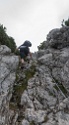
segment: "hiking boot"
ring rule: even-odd
[[[26,68],[26,64],[24,63],[25,64],[21,64],[21,69],[25,69]]]
[[[21,69],[24,69],[24,66],[21,66]]]

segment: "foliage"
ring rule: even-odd
[[[43,43],[40,43],[39,47],[38,45],[38,50],[44,49],[45,47],[45,41],[41,42]]]
[[[20,51],[17,49],[15,49],[15,53],[16,55],[20,55]]]
[[[10,47],[13,53],[14,51],[15,53],[16,45],[16,44],[13,38],[11,37],[7,38],[9,39],[10,43],[8,47]]]
[[[32,121],[31,120],[30,125],[35,125],[35,123],[36,122]]]
[[[8,36],[6,32],[6,27],[2,27],[4,26],[0,24],[0,43],[1,45],[5,45],[9,47],[13,53],[14,51],[15,53],[16,44],[13,38]]]
[[[62,22],[62,24],[60,25],[65,26],[69,26],[69,18],[66,20],[63,19]]]
[[[20,74],[22,74],[21,71],[22,70],[18,68],[18,70],[16,74],[16,83],[13,87],[13,91],[11,100],[10,101],[10,108],[12,109],[13,107],[13,110],[16,105],[16,109],[18,107],[19,108],[20,107],[20,103],[21,95],[23,94],[24,90],[26,90],[27,89],[28,81],[31,77],[32,78],[35,73],[36,69],[37,68],[33,65],[31,65],[30,69],[27,69],[24,73],[23,71],[23,76],[25,74],[26,77],[25,78],[21,78],[20,80]]]

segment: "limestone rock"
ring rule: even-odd
[[[39,51],[33,54],[32,59],[29,60],[29,63],[26,62],[25,66],[23,70],[18,69],[16,75],[15,73],[19,60],[17,56],[11,54],[11,53],[10,49],[5,46],[0,46],[0,124],[3,125],[10,125],[8,124],[15,125],[68,125],[69,123],[69,27],[63,27],[59,29],[59,28],[51,30],[47,36],[47,40],[43,42],[45,46],[44,46],[43,50],[39,50]],[[17,76],[17,80],[15,81],[15,76]],[[8,109],[10,105],[11,109]],[[14,86],[14,80],[15,82],[16,83]],[[9,102],[10,100],[11,98],[11,103]]]
[[[19,61],[18,57],[14,55],[10,55],[11,53],[11,51],[7,46],[3,45],[1,46],[0,47],[0,125],[7,125],[9,121],[9,116],[8,118],[9,114],[9,102],[12,94],[13,86],[16,76],[15,71],[17,68]]]

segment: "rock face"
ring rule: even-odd
[[[49,47],[57,49],[61,49],[66,47],[69,46],[69,27],[63,27],[59,29],[55,29],[51,30],[47,36],[47,40],[46,47]]]
[[[64,124],[68,125],[69,119],[69,105],[68,107],[69,101],[69,63],[69,35],[68,37],[69,31],[69,27],[62,27],[64,28],[56,29],[55,29],[49,32],[49,33],[47,36],[47,42],[46,40],[45,45],[44,49],[37,52],[37,57],[36,72],[34,76],[28,82],[27,90],[24,91],[21,98],[21,105],[24,106],[25,106],[24,117],[24,121],[23,119],[21,125],[27,125],[25,124],[32,125],[66,125]]]
[[[68,66],[69,62],[69,27],[62,27],[62,28],[50,31],[50,32],[47,37],[48,47],[48,48],[56,49],[51,51],[52,57],[53,59],[51,60],[55,61],[51,63],[53,63],[52,68],[53,69],[52,72],[53,75],[59,82],[62,82],[65,87],[68,88],[68,92],[69,90],[69,64]],[[50,50],[52,49],[48,49]],[[58,75],[59,73],[59,77]],[[54,71],[55,70],[57,71]],[[60,81],[59,80],[60,78]]]
[[[18,63],[18,58],[15,56],[10,55],[12,56],[7,55],[7,49],[3,50],[3,52],[1,51],[4,56],[1,55],[1,70],[2,74],[0,74],[1,82],[1,100],[1,114],[0,112],[1,120],[0,118],[1,125],[69,125],[69,35],[68,37],[69,31],[69,27],[63,27],[59,29],[55,29],[51,30],[47,36],[47,40],[44,42],[45,46],[44,46],[43,50],[39,50],[39,51],[33,54],[32,59],[28,64],[26,61],[24,69],[22,70],[19,68],[17,71],[16,76],[17,78],[13,87],[14,79],[14,74],[16,67]],[[6,80],[6,75],[7,77],[7,83]],[[16,61],[14,65],[14,60]],[[10,54],[10,50],[8,50],[9,52]],[[5,56],[4,54],[5,52],[6,54]],[[3,68],[4,66],[4,70],[2,70]],[[7,58],[9,57],[10,59]],[[9,72],[12,71],[14,72]]]
[[[9,125],[9,102],[12,95],[13,86],[16,76],[15,71],[18,65],[19,60],[17,56],[11,55],[11,51],[7,46],[3,45],[1,45],[0,48],[0,125]]]

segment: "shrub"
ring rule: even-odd
[[[45,47],[45,41],[41,42],[43,43],[40,43],[39,47],[38,45],[38,50],[44,49]]]
[[[66,20],[63,19],[62,24],[60,25],[65,26],[69,26],[69,18]]]
[[[9,47],[13,53],[14,51],[15,53],[16,44],[13,38],[8,36],[6,32],[6,27],[4,27],[4,26],[0,24],[0,43],[1,45],[5,45]]]

